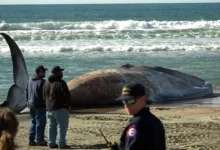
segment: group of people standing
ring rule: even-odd
[[[63,75],[62,71],[65,69],[61,69],[59,66],[55,66],[51,71],[51,74],[46,82],[44,79],[47,70],[43,65],[36,67],[36,75],[30,79],[28,86],[28,106],[30,109],[30,114],[31,122],[29,140],[29,146],[47,146],[50,148],[70,148],[70,146],[66,144],[66,136],[69,120],[69,110],[71,105],[70,98],[70,93],[67,86],[66,82],[62,79]],[[131,150],[142,149],[157,150],[166,150],[165,137],[165,131],[163,126],[161,122],[157,117],[150,113],[150,109],[146,107],[146,102],[149,96],[149,94],[143,85],[136,83],[129,83],[123,87],[121,96],[115,100],[122,102],[128,114],[133,116],[129,124],[122,133],[120,140],[120,144],[118,144],[111,146],[111,149],[116,150],[122,149]],[[44,134],[46,122],[46,117],[49,123],[48,128],[48,142],[46,142],[44,138]],[[59,141],[56,145],[56,141],[57,131]],[[36,142],[34,141],[36,136]]]
[[[29,136],[29,146],[47,146],[50,148],[70,149],[70,146],[66,144],[66,137],[69,121],[69,112],[71,104],[70,99],[70,93],[66,83],[63,79],[62,81],[64,68],[63,70],[58,66],[52,67],[51,74],[46,81],[44,78],[48,69],[41,65],[35,69],[36,74],[30,79],[28,84],[27,99],[28,100],[27,105],[30,110],[30,120],[31,122]],[[149,108],[146,103],[149,97],[149,89],[146,89],[142,84],[136,83],[127,83],[123,88],[120,97],[115,100],[117,101],[121,101],[128,115],[132,115],[133,116],[121,135],[120,143],[108,143],[109,148],[112,150],[166,150],[165,130],[163,124],[156,116],[151,113]],[[10,110],[2,111],[0,109],[0,150],[15,150],[16,146],[14,143],[14,138],[17,132],[19,123],[14,114]],[[46,123],[48,119],[48,141],[46,141],[44,135]],[[58,145],[56,142],[57,132],[58,134]]]
[[[46,81],[44,78],[48,69],[41,65],[35,69],[35,75],[29,80],[27,92],[27,97],[28,103],[27,105],[30,110],[30,120],[31,122],[29,136],[29,141],[28,146],[47,146],[50,148],[59,148],[63,149],[70,148],[70,146],[66,144],[66,135],[68,127],[69,121],[69,112],[71,104],[70,101],[70,93],[66,83],[63,79],[62,81],[64,68],[63,69],[58,66],[52,67],[51,74]],[[45,139],[44,135],[46,124],[46,118],[48,121],[48,143]],[[59,141],[57,145],[56,143],[57,132]]]

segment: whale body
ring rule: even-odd
[[[161,67],[136,66],[129,64],[115,68],[104,70],[100,70],[88,73],[70,81],[67,83],[71,94],[72,107],[80,107],[108,105],[117,103],[115,100],[121,93],[122,88],[125,84],[130,83],[140,83],[149,91],[149,95],[148,102],[153,103],[158,103],[174,101],[178,100],[191,99],[196,99],[206,97],[212,94],[213,91],[212,84],[194,76],[174,70],[169,69]]]

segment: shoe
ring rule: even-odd
[[[68,145],[66,145],[61,147],[59,146],[60,149],[68,149],[72,148]]]
[[[29,141],[28,145],[31,146],[36,146],[36,142],[34,141]]]
[[[43,141],[37,142],[36,145],[39,146],[47,146],[47,142],[45,140]]]
[[[47,146],[50,148],[58,148],[58,145],[56,144],[53,146]]]

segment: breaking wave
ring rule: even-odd
[[[128,46],[118,45],[114,46],[110,45],[104,46],[97,45],[89,46],[39,46],[21,46],[21,51],[25,54],[29,54],[33,55],[40,54],[60,54],[65,53],[69,54],[75,52],[83,51],[84,52],[147,52],[166,51],[174,51],[178,52],[183,51],[219,51],[220,53],[220,43],[215,45],[214,44],[206,45],[195,45],[197,44],[189,45],[157,45],[137,46],[132,46],[126,45]],[[4,47],[0,49],[0,53],[2,53],[9,54],[9,50],[8,47]]]
[[[220,36],[220,30],[206,29],[195,29],[193,30],[171,30],[167,31],[159,30],[154,31],[132,30],[116,30],[112,31],[108,30],[102,31],[85,31],[63,30],[42,30],[20,31],[3,31],[8,34],[14,39],[18,41],[29,41],[50,40],[70,40],[91,39],[141,39],[170,38],[219,38]],[[0,40],[3,40],[2,36],[1,38],[0,36]]]
[[[214,21],[207,21],[203,20],[197,21],[155,21],[157,20],[151,21],[142,21],[130,20],[120,21],[110,20],[112,21],[85,22],[52,22],[54,21],[48,22],[38,22],[16,23],[6,23],[4,20],[0,25],[0,30],[2,31],[17,30],[154,30],[170,30],[177,29],[175,30],[195,29],[210,29],[219,28],[220,26],[220,20]]]

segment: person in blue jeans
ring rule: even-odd
[[[48,122],[49,122],[48,129],[48,147],[51,148],[55,148],[66,149],[70,148],[70,146],[66,144],[66,135],[68,127],[69,121],[69,111],[71,103],[70,102],[70,93],[67,86],[66,82],[62,80],[63,76],[63,73],[64,69],[62,69],[58,66],[56,66],[51,70],[51,74],[48,79],[45,83],[43,90],[44,99],[46,103],[47,114]],[[59,140],[58,144],[56,144],[56,140],[57,134],[58,132],[58,140]]]
[[[28,85],[27,94],[27,98],[28,102],[27,105],[30,110],[30,121],[31,121],[29,137],[29,141],[28,145],[31,146],[37,146],[35,145],[41,146],[45,146],[48,144],[47,143],[44,138],[44,135],[46,123],[46,106],[43,97],[43,86],[45,82],[44,78],[47,70],[44,66],[40,65],[41,66],[36,67],[35,71],[36,73],[29,81]],[[36,141],[35,143],[35,139],[36,137]]]

